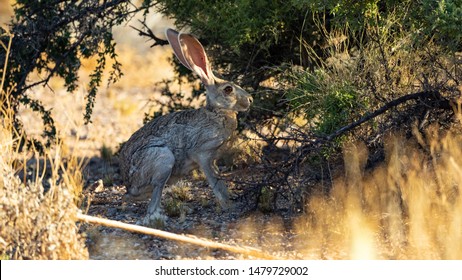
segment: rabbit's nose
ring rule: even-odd
[[[253,98],[254,97],[250,96],[248,98],[249,103],[253,103]]]

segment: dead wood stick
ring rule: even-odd
[[[261,251],[261,250],[251,247],[235,246],[221,243],[205,239],[190,235],[183,235],[136,225],[129,224],[118,221],[86,215],[81,213],[77,213],[77,219],[84,222],[88,223],[101,225],[114,228],[117,228],[133,232],[145,234],[180,242],[188,243],[213,249],[218,249],[228,251],[234,253],[255,257],[259,259],[263,259],[274,260],[279,258]]]

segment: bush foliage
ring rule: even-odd
[[[40,113],[45,126],[43,135],[46,140],[46,147],[52,144],[56,135],[56,129],[51,111],[47,109],[28,90],[40,85],[47,86],[51,78],[58,77],[63,79],[68,92],[73,92],[78,86],[79,78],[78,73],[83,59],[96,58],[97,62],[90,77],[88,88],[85,121],[90,123],[93,106],[98,89],[103,83],[103,71],[108,66],[112,67],[108,83],[116,82],[122,74],[115,50],[115,44],[112,34],[112,28],[129,19],[132,14],[149,9],[149,1],[139,7],[134,6],[131,1],[123,0],[100,1],[96,0],[85,1],[53,0],[39,1],[17,0],[14,6],[14,16],[8,27],[9,30],[0,29],[0,38],[5,45],[9,38],[8,33],[12,34],[14,38],[9,55],[8,67],[5,66],[6,58],[4,52],[0,52],[0,69],[7,69],[3,82],[7,90],[12,90],[13,107],[16,112],[20,103]],[[33,139],[27,139],[37,147],[42,147],[41,143]],[[17,129],[21,130],[21,122],[15,117],[15,125]],[[41,77],[37,80],[31,80],[32,73],[38,73]]]
[[[242,77],[242,83],[255,89],[256,111],[251,117],[259,119],[266,118],[269,111],[273,112],[270,116],[286,116],[288,111],[303,112],[310,121],[309,128],[322,134],[328,134],[363,114],[379,107],[386,102],[403,95],[425,90],[435,90],[452,97],[461,93],[457,87],[460,83],[460,53],[462,49],[461,11],[462,4],[461,0],[443,1],[419,1],[371,0],[357,1],[341,0],[319,1],[294,0],[288,1],[251,1],[247,0],[225,1],[176,1],[164,0],[160,2],[162,12],[174,18],[178,26],[188,28],[202,40],[213,54],[214,62],[232,76]],[[270,88],[265,87],[268,80],[276,81]]]

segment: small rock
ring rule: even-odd
[[[104,184],[102,179],[100,179],[98,180],[91,185],[91,189],[95,189],[94,190],[95,193],[99,193],[104,191]]]

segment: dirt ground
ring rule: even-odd
[[[171,232],[195,236],[229,244],[262,248],[267,252],[283,257],[295,257],[291,247],[282,244],[292,244],[291,239],[296,237],[291,232],[291,221],[285,215],[265,214],[251,208],[252,202],[243,194],[234,194],[232,210],[222,211],[216,204],[211,189],[203,180],[189,177],[173,186],[167,186],[164,191],[162,204],[168,217],[163,229]],[[240,259],[249,257],[234,254],[219,250],[210,250],[201,247],[166,240],[150,236],[100,226],[82,225],[82,229],[87,235],[87,243],[91,259]],[[105,175],[93,173],[91,181],[95,182],[85,189],[84,193],[87,198],[91,198],[88,214],[133,224],[139,222],[144,216],[148,201],[137,203],[123,201],[122,197],[125,192],[125,187],[116,183],[105,187],[101,179],[93,181],[97,178]],[[116,164],[108,166],[101,158],[93,158],[87,167],[88,172],[102,170],[117,169]],[[171,205],[175,198],[178,203],[173,210]]]

